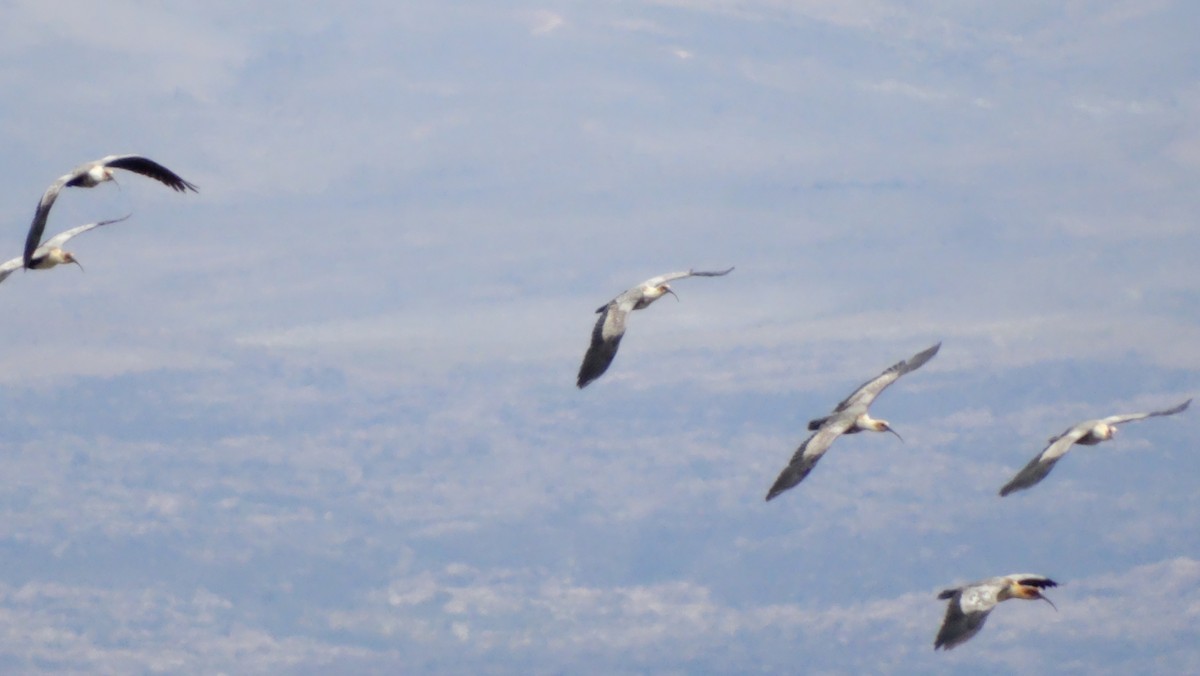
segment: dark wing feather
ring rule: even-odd
[[[1030,488],[1044,479],[1053,468],[1059,458],[1044,460],[1040,454],[1032,460],[1016,475],[1000,489],[999,494],[1002,498],[1015,491]]]
[[[812,470],[837,437],[844,433],[853,421],[843,420],[838,422],[822,427],[801,444],[794,453],[788,465],[779,475],[764,500],[770,501],[781,493],[799,484]]]
[[[1062,458],[1071,447],[1091,429],[1093,421],[1077,424],[1058,436],[1052,438],[1050,444],[1034,458],[1016,475],[1000,489],[999,495],[1003,497],[1015,491],[1030,488],[1044,479],[1054,467],[1058,460]]]
[[[988,612],[979,612],[963,613],[960,604],[962,589],[944,591],[939,595],[939,599],[949,599],[945,616],[936,638],[934,646],[935,650],[940,649],[948,650],[967,641],[980,631],[986,620]],[[946,597],[948,591],[950,595]]]
[[[792,460],[779,475],[766,496],[765,500],[770,501],[783,492],[799,484],[812,471],[822,455],[813,455],[805,457],[803,454],[804,446],[800,446]]]
[[[39,201],[26,238],[23,259],[25,267],[32,265],[33,254],[40,244],[48,218],[49,212],[62,188],[67,185],[69,181],[79,176],[78,171],[59,178],[46,190]]]
[[[582,362],[577,379],[577,387],[582,388],[601,376],[608,368],[615,357],[624,332],[624,312],[619,309],[614,302],[602,308],[602,312],[593,329],[591,342]],[[610,324],[607,331],[605,323]]]
[[[1048,578],[1039,576],[1035,577],[1027,577],[1017,580],[1018,583],[1024,586],[1029,586],[1036,587],[1040,589],[1044,589],[1058,586],[1058,583]]]
[[[110,156],[101,161],[106,166],[125,170],[140,174],[158,181],[179,192],[185,192],[190,189],[194,192],[198,192],[197,187],[179,176],[164,166],[148,158],[136,155],[123,155],[121,156]]]

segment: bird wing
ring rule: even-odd
[[[86,171],[84,167],[82,172],[78,169],[61,177],[48,187],[39,201],[26,238],[23,259],[23,264],[27,267],[32,264],[33,254],[40,244],[50,210],[62,189]]]
[[[42,244],[34,254],[35,259],[42,248],[47,250],[64,245],[69,240],[82,233],[98,227],[123,221],[129,218],[131,213],[119,218],[90,223],[72,228],[57,234]]]
[[[1025,574],[1012,574],[1004,576],[1003,579],[1011,581],[1024,586],[1032,586],[1040,589],[1044,589],[1058,586],[1057,582],[1045,576],[1034,574]]]
[[[835,407],[835,413],[856,405],[869,406],[881,392],[900,377],[905,374],[915,370],[930,360],[940,350],[940,342],[907,359],[896,363],[879,375],[863,384]]]
[[[2,282],[16,270],[21,268],[24,264],[23,257],[19,256],[9,260],[0,265],[0,282]]]
[[[976,604],[970,597],[967,601],[968,610],[964,610],[964,596],[971,597],[974,586],[943,591],[938,598],[949,599],[945,616],[935,640],[935,650],[940,649],[948,650],[970,639],[981,630],[994,603],[985,610],[975,609]]]
[[[185,192],[190,189],[194,192],[198,192],[197,187],[164,166],[143,156],[128,154],[124,155],[109,155],[98,162],[102,165],[134,172],[158,181],[179,192]]]
[[[1116,425],[1128,422],[1140,420],[1150,417],[1172,415],[1183,411],[1188,408],[1192,400],[1190,399],[1172,408],[1158,411],[1142,413],[1113,415],[1103,419],[1102,422],[1111,425]]]
[[[691,270],[664,274],[647,280],[634,289],[645,287],[656,287],[662,284],[678,279],[696,276],[712,277],[719,276],[724,276],[730,272],[735,268],[731,267],[722,271],[699,271]]]
[[[823,425],[797,448],[787,466],[781,472],[766,496],[766,501],[769,501],[781,493],[797,485],[809,474],[819,460],[837,438],[851,426],[853,419],[847,416]]]
[[[1074,426],[1059,436],[1052,438],[1050,444],[1034,458],[1016,475],[1000,489],[999,495],[1003,497],[1014,491],[1029,488],[1035,485],[1045,478],[1059,459],[1069,451],[1071,447],[1093,427],[1096,421],[1085,421]]]
[[[614,358],[625,331],[625,319],[633,305],[633,301],[618,302],[621,297],[598,310],[601,315],[594,326],[591,342],[582,362],[577,379],[577,387],[582,388],[602,375],[608,368]]]

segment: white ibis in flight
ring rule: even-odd
[[[1058,586],[1056,582],[1044,576],[1032,574],[1014,574],[990,578],[960,587],[944,590],[938,595],[938,599],[949,600],[945,617],[935,640],[934,648],[948,650],[967,641],[981,630],[989,614],[1000,602],[1015,598],[1028,600],[1043,599],[1053,607],[1054,603],[1042,595],[1041,589]]]
[[[1045,478],[1057,462],[1076,444],[1091,446],[1113,438],[1117,431],[1117,425],[1151,417],[1171,415],[1181,412],[1189,406],[1191,399],[1169,409],[1152,412],[1114,415],[1101,419],[1088,420],[1077,424],[1060,434],[1049,439],[1048,446],[1025,466],[1022,470],[1000,489],[999,496],[1005,496],[1015,491],[1030,488]]]
[[[623,335],[628,314],[632,311],[646,308],[656,300],[669,293],[675,295],[668,282],[694,276],[713,277],[726,275],[735,268],[731,267],[722,271],[686,271],[669,273],[652,278],[624,292],[605,305],[595,311],[601,315],[593,329],[591,343],[583,359],[577,379],[577,387],[582,388],[601,376],[608,368],[614,358]]]
[[[901,438],[885,420],[874,419],[869,416],[868,407],[881,392],[903,375],[917,369],[931,359],[940,349],[940,342],[923,351],[890,367],[878,376],[863,384],[839,404],[830,415],[808,422],[808,429],[814,432],[794,453],[788,465],[780,474],[766,496],[767,502],[801,482],[811,471],[825,452],[840,435],[867,431],[890,432]]]
[[[24,256],[19,256],[0,264],[0,282],[4,281],[12,272],[23,267],[31,269],[48,269],[64,263],[73,263],[83,268],[73,254],[62,249],[66,242],[78,235],[98,227],[127,220],[129,215],[120,218],[90,223],[72,228],[56,235],[35,249],[31,258],[31,263],[26,266]]]
[[[94,187],[104,182],[114,180],[114,169],[123,169],[152,178],[179,192],[197,191],[196,187],[159,163],[138,155],[111,155],[79,166],[70,172],[58,178],[44,193],[39,202],[26,239],[23,259],[25,267],[32,267],[34,255],[41,241],[50,210],[62,189],[66,187]]]

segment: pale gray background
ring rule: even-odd
[[[1053,435],[1081,418],[1170,406],[1200,391],[1200,233],[1200,6],[1183,0],[1066,2],[736,1],[284,3],[0,2],[0,204],[7,257],[18,255],[38,196],[75,164],[111,153],[142,152],[201,186],[183,197],[141,177],[61,195],[46,232],[133,211],[133,218],[71,242],[85,268],[16,273],[0,286],[4,349],[0,351],[0,669],[14,671],[301,673],[357,672],[526,673],[1200,672],[1200,411],[1128,425],[1113,443],[1072,452],[1039,487],[1000,500],[995,491]],[[888,365],[942,339],[938,358],[884,393],[873,409],[906,437],[864,434],[839,441],[806,482],[767,505],[761,498],[804,434],[803,424]],[[932,651],[946,585],[1009,572],[1045,573],[1063,582],[1056,604],[1007,602],[973,641],[947,654]],[[613,368],[582,393],[573,384],[598,305],[640,280],[671,270],[734,266],[730,277],[679,281],[678,295],[635,315]]]

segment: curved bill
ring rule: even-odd
[[[678,303],[680,299],[674,291],[668,287],[665,291],[670,294],[675,297]]]
[[[904,442],[903,437],[897,433],[893,428],[889,427],[885,429],[889,432],[890,432],[896,436],[903,442]]]
[[[1050,604],[1055,610],[1057,613],[1057,608],[1053,602],[1049,599],[1043,595],[1039,594],[1039,598],[1040,598]]]

